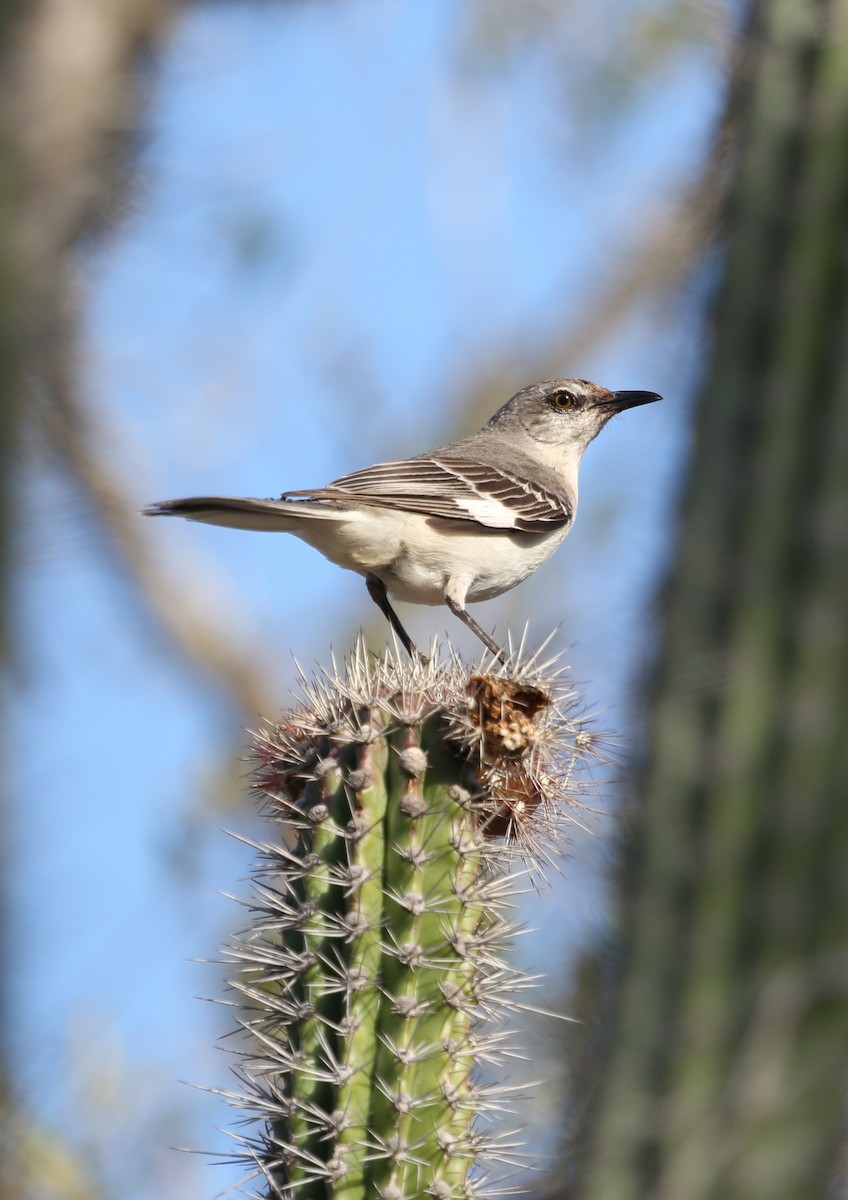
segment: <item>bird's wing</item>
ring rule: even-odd
[[[417,458],[381,463],[349,474],[316,491],[285,493],[282,499],[300,496],[307,498],[341,501],[350,497],[371,505],[421,513],[432,517],[467,522],[500,531],[549,532],[568,524],[574,511],[568,498],[554,493],[512,471],[469,459],[423,456]]]

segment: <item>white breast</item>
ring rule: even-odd
[[[333,522],[304,521],[291,531],[339,565],[364,575],[372,572],[383,580],[391,594],[402,600],[427,605],[442,604],[449,581],[463,579],[467,585],[467,600],[471,602],[492,598],[517,585],[546,560],[566,536],[567,527],[541,534],[513,533],[456,528],[445,529],[429,522],[423,515],[387,509],[365,508]]]

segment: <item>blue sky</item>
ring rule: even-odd
[[[723,94],[719,66],[704,46],[682,47],[605,111],[563,88],[562,72],[578,61],[583,30],[549,11],[551,26],[502,57],[480,56],[472,36],[474,5],[356,0],[347,4],[199,6],[182,13],[150,81],[149,113],[128,209],[113,234],[83,254],[84,340],[80,355],[83,397],[102,420],[101,454],[135,504],[198,491],[263,495],[321,483],[374,458],[422,450],[454,433],[471,389],[507,356],[516,369],[583,314],[630,263],[640,229],[658,220],[699,172]],[[132,1200],[216,1195],[235,1175],[167,1150],[174,1143],[220,1148],[228,1113],[218,1099],[190,1092],[178,1081],[225,1085],[227,1060],[213,1045],[227,1014],[194,998],[219,991],[218,970],[188,961],[212,956],[241,913],[217,891],[244,894],[249,853],[217,828],[256,829],[219,778],[242,738],[239,715],[199,673],[188,671],[146,617],[80,496],[60,474],[40,468],[27,483],[30,516],[17,598],[21,653],[9,705],[14,856],[14,1030],[20,1089],[35,1119],[67,1136],[108,1190]],[[560,371],[618,387],[660,390],[667,401],[616,421],[586,455],[578,523],[563,550],[520,590],[474,611],[487,628],[530,626],[541,639],[553,626],[590,704],[627,743],[631,685],[651,650],[650,597],[670,543],[670,517],[687,437],[686,412],[701,353],[698,298],[684,293],[639,307]],[[294,540],[159,522],[147,529],[166,572],[199,604],[224,613],[234,643],[259,656],[284,705],[295,677],[292,659],[325,661],[370,614],[364,586]],[[526,918],[563,957],[602,928],[604,841],[579,838],[559,880],[528,903]],[[472,650],[447,611],[405,609],[401,616],[423,644],[442,631]],[[532,968],[541,941],[530,935],[519,952]],[[607,69],[602,38],[591,43],[599,76]],[[634,20],[634,7],[609,4],[610,19]],[[544,1121],[534,1121],[530,1137],[545,1139]]]

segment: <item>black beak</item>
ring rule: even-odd
[[[663,398],[657,393],[649,391],[632,391],[624,390],[611,393],[610,398],[599,402],[598,406],[611,409],[615,412],[621,412],[631,408],[659,401]]]

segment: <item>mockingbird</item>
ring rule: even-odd
[[[582,379],[556,379],[531,385],[518,392],[474,435],[409,459],[376,464],[348,474],[319,489],[286,492],[278,499],[196,497],[155,503],[143,511],[149,516],[172,516],[248,530],[289,532],[312,545],[334,563],[363,575],[370,594],[411,656],[420,655],[389,602],[389,594],[405,601],[429,605],[446,604],[503,663],[505,654],[467,612],[466,603],[490,599],[516,586],[548,558],[568,534],[577,509],[579,464],[584,450],[615,413],[662,399],[651,391],[611,391]]]

